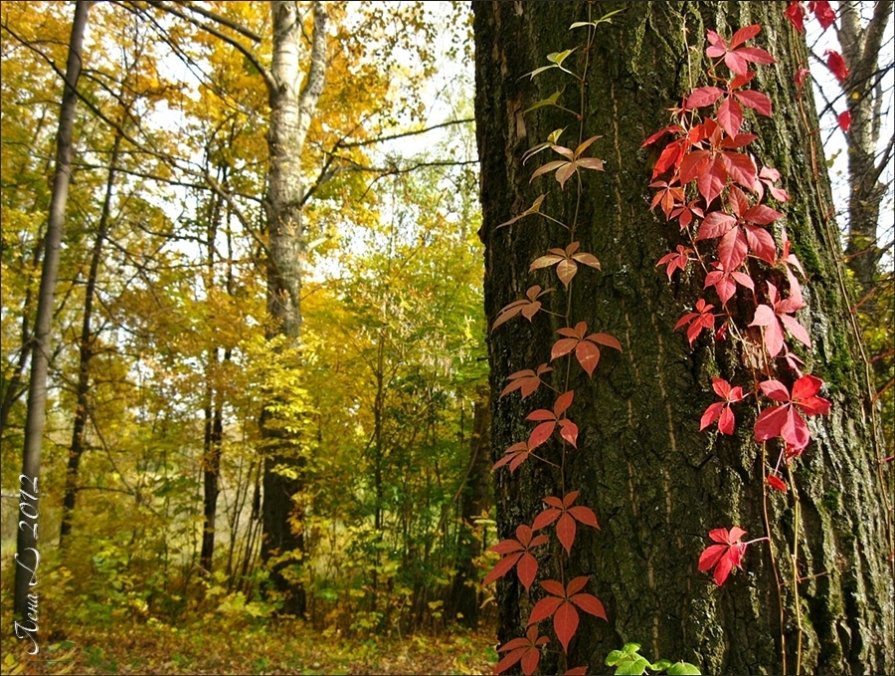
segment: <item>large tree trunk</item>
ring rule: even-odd
[[[302,20],[297,3],[284,0],[271,2],[273,41],[273,53],[269,85],[270,121],[268,140],[270,166],[266,202],[269,241],[267,264],[268,279],[267,308],[271,323],[269,337],[284,336],[288,345],[298,341],[301,323],[300,297],[303,250],[302,209],[305,193],[302,171],[302,155],[306,136],[323,89],[326,64],[326,12],[321,2],[312,3],[314,28],[309,66],[304,84],[301,60],[303,35]],[[290,440],[270,407],[266,407],[261,417],[262,433],[267,441],[263,475],[263,535],[261,553],[264,561],[289,552],[302,553],[304,537],[290,525],[297,506],[292,498],[301,489],[301,482],[296,476],[300,471],[295,444]],[[271,573],[274,586],[286,595],[285,610],[297,615],[305,613],[304,590],[291,584],[282,574],[283,564],[276,564]]]
[[[758,73],[757,83],[774,101],[775,115],[760,123],[762,161],[779,169],[794,199],[786,205],[786,229],[809,276],[814,371],[826,380],[834,411],[817,425],[816,441],[795,466],[801,515],[798,525],[803,673],[894,672],[892,563],[887,562],[889,537],[863,368],[843,289],[839,250],[823,156],[816,144],[814,109],[806,90],[800,103],[792,79],[797,64],[808,62],[802,39],[784,23],[782,3],[652,2],[632,4],[597,31],[587,83],[585,136],[603,134],[592,149],[606,161],[606,174],[587,176],[580,206],[577,240],[602,260],[602,273],[576,277],[570,316],[619,337],[625,351],[604,356],[592,382],[575,378],[574,418],[580,426],[579,449],[570,455],[565,476],[601,518],[602,530],[580,529],[568,574],[592,576],[592,590],[607,604],[608,624],[587,616],[570,647],[568,667],[586,663],[599,671],[608,652],[628,641],[640,642],[648,657],[691,660],[708,673],[792,673],[797,635],[791,577],[782,584],[783,627],[767,544],[750,547],[745,570],[719,589],[695,568],[709,529],[738,523],[754,538],[764,535],[762,458],[746,423],[735,437],[719,439],[698,431],[699,416],[712,400],[709,373],[738,368],[724,347],[689,349],[686,339],[672,327],[700,291],[685,284],[670,285],[654,265],[677,233],[648,212],[649,156],[639,147],[645,137],[668,123],[668,111],[699,78],[707,27],[726,33],[755,22],[764,26],[758,41],[779,59]],[[562,86],[555,70],[532,81],[523,75],[548,62],[545,55],[581,44],[583,29],[568,31],[572,22],[588,20],[587,2],[484,2],[475,2],[478,148],[482,163],[483,240],[486,246],[485,303],[490,323],[502,308],[546,277],[530,277],[527,266],[551,246],[565,245],[561,231],[534,217],[497,230],[498,225],[525,210],[553,179],[548,176],[528,183],[536,162],[523,167],[520,154],[573,120],[555,109],[524,110]],[[520,405],[519,396],[498,397],[509,373],[547,362],[559,323],[542,313],[532,323],[515,319],[490,334],[494,460],[527,433],[526,413],[554,402],[543,390]],[[510,537],[517,523],[530,523],[547,495],[558,495],[558,474],[530,461],[511,476],[504,470],[495,473],[500,536]],[[522,634],[530,606],[523,588],[511,574],[498,583],[501,643]],[[791,499],[771,495],[768,508],[777,553],[793,538],[794,516]],[[574,179],[563,193],[553,188],[543,210],[569,222],[575,206]],[[549,674],[560,665],[553,641],[542,668]],[[595,3],[593,19],[621,4]],[[577,97],[570,86],[563,102],[577,109]],[[541,577],[556,575],[549,561],[542,560]],[[568,61],[580,70],[585,57],[580,50]]]
[[[17,535],[14,612],[17,619],[24,619],[28,613],[31,586],[36,583],[36,571],[39,559],[37,547],[38,533],[37,523],[40,464],[47,400],[47,379],[50,350],[49,339],[58,271],[66,202],[70,183],[77,82],[80,75],[82,63],[81,53],[89,5],[86,0],[79,0],[76,4],[69,46],[56,147],[56,166],[46,234],[33,342],[23,455],[21,488],[34,496],[26,501],[31,504],[36,518],[29,520],[23,507],[22,514],[28,520],[20,521]]]

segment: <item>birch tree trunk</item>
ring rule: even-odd
[[[570,647],[568,667],[586,663],[598,673],[608,652],[629,641],[642,643],[644,655],[694,662],[706,673],[793,673],[799,640],[802,673],[894,673],[895,660],[889,490],[892,474],[884,475],[871,419],[869,384],[845,292],[829,186],[809,90],[798,94],[791,80],[797,64],[808,62],[804,40],[784,23],[783,3],[672,2],[592,3],[593,18],[624,6],[624,11],[598,29],[585,91],[586,135],[604,135],[592,148],[606,163],[606,173],[589,177],[581,199],[577,234],[583,249],[600,257],[603,273],[576,280],[571,315],[620,338],[625,351],[603,357],[593,381],[573,381],[580,436],[565,473],[582,493],[578,502],[596,508],[603,530],[580,529],[568,574],[592,576],[593,590],[606,604],[609,622],[584,619]],[[669,121],[668,112],[690,88],[699,84],[707,27],[727,34],[754,22],[763,25],[759,40],[779,61],[760,70],[755,82],[774,100],[775,116],[758,124],[763,162],[777,168],[794,199],[785,205],[787,231],[809,276],[813,370],[826,380],[834,411],[816,426],[815,441],[796,466],[799,519],[789,499],[770,495],[768,508],[776,552],[785,552],[794,539],[799,543],[798,599],[791,578],[777,588],[767,546],[749,548],[744,570],[720,589],[695,568],[709,529],[738,523],[754,538],[764,535],[762,460],[747,420],[734,438],[718,438],[698,431],[700,415],[712,399],[709,373],[739,368],[722,346],[693,350],[673,325],[700,291],[678,282],[670,285],[655,265],[675,234],[649,212],[650,156],[639,144]],[[488,322],[532,284],[527,266],[561,237],[542,219],[526,219],[504,229],[496,227],[530,206],[552,177],[528,181],[538,162],[522,167],[521,154],[569,122],[569,116],[550,108],[523,112],[561,87],[550,72],[531,81],[525,74],[547,63],[547,55],[578,45],[572,22],[588,20],[588,2],[475,2],[476,111],[486,256],[485,299]],[[528,431],[523,417],[534,408],[551,406],[553,399],[541,391],[521,405],[518,396],[498,397],[509,374],[547,361],[558,324],[543,312],[531,323],[513,320],[489,336],[494,460]],[[503,539],[542,510],[542,497],[558,494],[558,474],[532,461],[513,474],[495,472],[499,533]],[[501,643],[523,634],[531,603],[513,574],[498,582]],[[568,223],[575,208],[575,190],[553,190],[543,209]],[[544,674],[563,670],[555,640],[541,663]],[[541,577],[557,577],[549,561],[542,561]],[[585,57],[579,49],[567,63],[580,66]]]
[[[893,11],[893,3],[884,1],[874,3],[873,16],[866,25],[862,25],[860,3],[851,0],[840,4],[840,27],[837,32],[850,73],[843,86],[851,115],[851,125],[846,137],[848,145],[848,167],[850,192],[848,200],[848,240],[846,252],[849,256],[849,265],[859,283],[862,296],[871,292],[879,283],[879,264],[883,251],[876,237],[881,205],[887,186],[880,180],[883,170],[892,157],[892,142],[877,162],[877,148],[882,132],[882,107],[883,103],[881,51],[885,30]]]
[[[267,307],[271,325],[267,337],[284,336],[287,344],[296,344],[300,336],[301,319],[300,298],[303,251],[302,206],[306,194],[302,170],[302,157],[306,136],[323,90],[326,67],[326,12],[321,2],[313,2],[313,33],[309,67],[302,68],[302,22],[297,3],[286,0],[275,0],[271,3],[273,38],[273,55],[269,81],[270,125],[268,137],[269,157],[268,191],[266,197],[267,225],[269,238],[267,264]],[[262,433],[267,441],[263,475],[263,519],[262,561],[291,551],[301,553],[304,537],[290,525],[290,517],[297,516],[293,496],[301,489],[299,459],[295,446],[276,423],[276,416],[268,405],[261,416]],[[285,611],[299,615],[305,611],[304,591],[282,577],[283,564],[276,564],[272,571],[272,580],[277,589],[286,594]]]

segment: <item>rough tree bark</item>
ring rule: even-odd
[[[40,465],[47,400],[47,379],[50,348],[49,341],[68,189],[70,183],[73,148],[73,130],[77,98],[76,89],[82,66],[81,52],[90,2],[79,0],[76,4],[69,45],[56,146],[56,165],[44,247],[44,254],[33,337],[22,468],[22,489],[29,491],[39,487]],[[38,529],[36,518],[32,529],[23,521],[17,533],[17,563],[15,575],[14,613],[17,618],[24,618],[28,612],[29,592],[36,579],[25,563],[37,569],[39,558],[37,552]],[[34,498],[30,501],[36,514],[38,505],[38,492],[34,490]]]
[[[297,2],[276,0],[271,3],[273,39],[272,67],[267,75],[270,108],[268,189],[265,201],[269,241],[267,263],[267,307],[271,325],[269,337],[284,336],[289,344],[298,341],[301,323],[300,298],[303,250],[302,207],[306,189],[302,172],[302,157],[306,136],[323,90],[326,67],[326,12],[321,2],[313,2],[313,32],[309,68],[302,68],[303,36],[302,18]],[[268,407],[261,416],[262,433],[268,441],[263,472],[262,538],[261,552],[263,561],[290,551],[302,552],[304,537],[290,526],[296,507],[292,498],[301,488],[301,481],[277,470],[277,466],[296,466],[295,451]],[[282,575],[283,564],[276,564],[271,572],[274,585],[286,595],[285,610],[299,616],[305,611],[305,593],[299,586],[291,585]]]
[[[735,437],[719,439],[698,431],[699,416],[712,399],[710,373],[736,378],[738,363],[722,344],[690,350],[684,337],[671,329],[701,290],[683,282],[670,285],[654,265],[676,234],[649,212],[650,157],[639,145],[651,133],[669,123],[667,109],[700,80],[706,27],[726,33],[755,22],[764,26],[759,40],[779,61],[760,70],[756,83],[774,100],[775,116],[759,123],[762,161],[780,170],[794,199],[786,205],[786,229],[809,275],[813,371],[826,380],[834,411],[816,425],[815,441],[797,465],[802,621],[802,670],[806,673],[895,672],[892,568],[887,558],[891,540],[881,494],[887,478],[880,475],[863,370],[843,288],[839,248],[821,151],[809,91],[798,101],[792,79],[796,64],[808,62],[803,40],[783,22],[784,3],[634,2],[597,32],[587,84],[585,136],[603,134],[593,153],[606,160],[606,174],[587,176],[577,231],[583,248],[601,258],[603,273],[577,277],[571,315],[620,338],[624,352],[604,356],[592,382],[573,378],[575,419],[582,431],[566,475],[601,519],[602,530],[580,529],[569,574],[592,576],[593,591],[606,603],[609,623],[586,617],[570,647],[569,667],[587,663],[598,672],[608,652],[628,641],[642,642],[645,655],[697,662],[705,673],[792,673],[796,641],[791,583],[782,585],[783,626],[766,544],[749,548],[744,571],[719,588],[695,569],[709,529],[740,524],[752,538],[763,536],[761,459],[747,419]],[[572,120],[555,109],[522,112],[563,85],[551,72],[531,81],[523,75],[546,63],[546,55],[583,42],[569,24],[588,19],[588,3],[503,2],[475,1],[476,105],[486,259],[485,299],[488,321],[529,286],[547,279],[528,275],[529,263],[561,240],[543,219],[528,219],[498,230],[496,226],[526,209],[553,181],[550,176],[528,183],[536,162],[522,167],[520,154]],[[490,335],[494,459],[529,433],[523,417],[531,410],[554,402],[543,390],[522,404],[517,396],[498,397],[509,373],[547,361],[558,325],[542,313],[532,324],[515,319]],[[508,538],[518,523],[530,523],[546,495],[557,495],[557,475],[549,468],[529,461],[514,475],[495,473],[499,534]],[[498,584],[500,642],[522,635],[531,604],[512,574]],[[777,553],[793,538],[794,518],[784,499],[772,495],[769,507]],[[554,186],[543,210],[569,220],[576,193],[568,185],[564,194]],[[542,669],[552,674],[559,665],[555,639]],[[592,3],[593,19],[624,4]],[[556,576],[544,559],[540,576]]]

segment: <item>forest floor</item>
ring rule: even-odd
[[[321,632],[300,621],[281,620],[234,625],[211,619],[179,627],[156,623],[123,623],[109,629],[87,627],[67,629],[64,639],[53,642],[39,635],[40,653],[32,658],[26,654],[32,643],[15,639],[11,626],[4,626],[2,631],[0,668],[3,674],[460,674],[490,674],[496,661],[494,630],[487,628],[472,632],[457,631],[349,640],[332,632]]]

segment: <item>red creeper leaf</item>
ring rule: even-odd
[[[812,0],[809,4],[809,9],[812,11],[824,30],[835,23],[836,16],[834,11],[827,0]]]
[[[804,21],[805,11],[802,5],[802,3],[797,0],[790,0],[788,5],[784,13],[786,17],[799,33],[804,33]]]
[[[660,258],[656,265],[666,265],[666,273],[670,282],[674,271],[679,270],[684,271],[689,263],[689,256],[692,252],[692,249],[679,244],[677,248],[676,252],[671,252]]]
[[[837,118],[839,127],[842,131],[847,133],[850,129],[851,123],[851,115],[850,111],[845,111],[840,113]]]
[[[781,479],[776,475],[771,474],[767,476],[766,480],[769,486],[773,489],[780,492],[786,493],[788,490],[787,484]]]
[[[827,66],[841,84],[848,78],[849,70],[841,54],[834,50],[827,50],[825,54],[827,58]]]
[[[539,636],[536,625],[528,629],[525,638],[512,639],[498,649],[499,653],[508,653],[495,665],[494,674],[500,674],[508,670],[516,664],[521,662],[522,671],[525,676],[529,676],[535,672],[539,663],[541,655],[540,649],[550,641],[546,636]]]
[[[711,545],[704,550],[699,559],[698,568],[700,572],[707,572],[714,568],[714,580],[717,585],[721,586],[734,568],[741,568],[742,560],[747,545],[739,541],[746,532],[738,527],[732,527],[729,531],[725,528],[715,529],[709,532],[709,539],[720,544]]]

